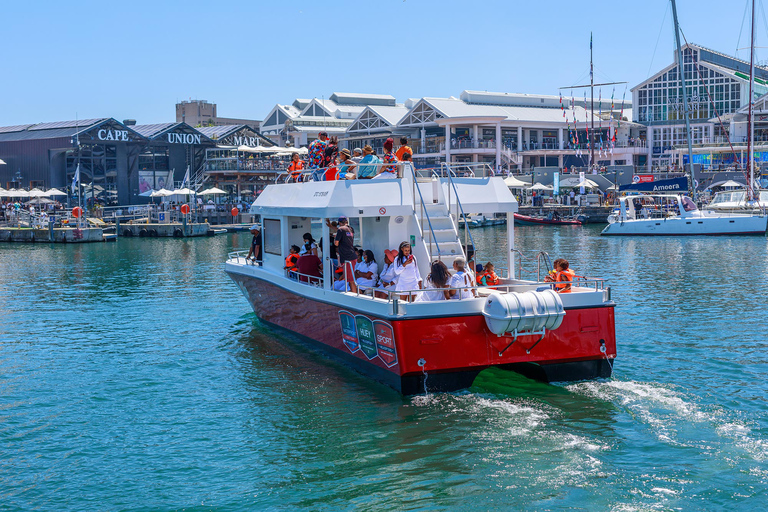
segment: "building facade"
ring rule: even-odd
[[[176,122],[184,122],[193,127],[218,126],[229,126],[242,124],[252,126],[258,130],[261,123],[259,120],[255,120],[236,118],[219,117],[217,113],[217,105],[204,100],[187,100],[176,103]]]
[[[672,63],[632,89],[635,121],[647,127],[647,160],[649,169],[679,165],[682,156],[678,148],[688,145],[685,128],[685,110],[689,113],[692,143],[700,147],[727,143],[732,133],[737,142],[746,130],[734,115],[749,105],[749,63],[745,61],[693,44],[683,46],[683,75],[686,84],[687,106],[683,102],[682,82],[680,78],[677,51]],[[755,66],[755,86],[752,99],[756,99],[768,92],[768,67]]]

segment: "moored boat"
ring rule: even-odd
[[[577,218],[562,217],[554,212],[552,212],[545,216],[534,216],[524,215],[517,213],[514,214],[514,222],[519,225],[581,225],[584,223]]]
[[[687,196],[680,194],[631,195],[621,198],[618,212],[608,217],[609,223],[602,231],[601,235],[628,236],[675,236],[698,235],[764,235],[768,226],[768,216],[761,212],[753,214],[726,214],[699,210],[694,202]]]
[[[494,366],[517,371],[545,381],[572,381],[610,376],[616,352],[614,306],[609,289],[601,279],[578,277],[572,283],[570,293],[556,293],[552,283],[522,279],[521,264],[515,260],[513,223],[510,218],[518,206],[502,179],[489,176],[459,177],[443,174],[436,180],[420,175],[407,165],[404,177],[382,180],[311,181],[268,185],[250,210],[261,216],[264,256],[257,265],[247,260],[244,252],[231,253],[224,267],[262,321],[298,336],[313,346],[407,395],[428,391],[449,391],[469,387],[480,370]],[[465,256],[456,223],[467,210],[507,213],[507,252],[494,255],[474,255],[485,260],[497,258],[497,269],[508,269],[494,288],[471,286],[472,297],[459,300],[408,301],[422,291],[415,289],[384,293],[382,298],[361,292],[335,291],[332,285],[333,265],[328,255],[323,255],[321,276],[308,276],[284,271],[284,260],[292,244],[301,244],[302,234],[320,228],[324,248],[332,242],[325,222],[345,215],[355,227],[355,244],[379,255],[409,240],[419,269],[426,282],[430,261],[441,260],[450,268],[455,257]]]

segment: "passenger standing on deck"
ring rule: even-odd
[[[466,260],[462,257],[457,257],[454,261],[453,266],[455,273],[451,278],[450,285],[451,290],[449,292],[452,299],[468,299],[475,296],[474,281],[473,276],[465,270]]]
[[[329,219],[326,219],[326,226],[328,226],[331,240],[329,254],[330,260],[334,269],[339,266],[336,244],[333,241],[335,238],[337,230],[337,221],[330,222]],[[320,242],[320,248],[323,249],[323,239]]]
[[[308,164],[310,169],[315,170],[320,168],[328,142],[327,143],[328,137],[327,132],[322,131],[318,134],[318,138],[311,143],[308,150]],[[320,180],[322,175],[321,173],[313,172],[313,176],[314,180]]]
[[[338,220],[338,225],[334,243],[337,247],[337,254],[345,274],[345,280],[349,283],[351,291],[357,292],[357,286],[355,282],[354,268],[357,262],[357,254],[354,248],[354,231],[348,223],[348,218],[342,215]]]
[[[291,179],[297,182],[301,180],[301,175],[304,170],[304,163],[299,157],[299,153],[293,153],[291,163],[288,169]]]
[[[395,267],[394,272],[397,278],[395,290],[399,292],[406,291],[413,291],[418,289],[422,289],[422,281],[415,256],[411,253],[412,249],[409,243],[404,241],[400,244],[398,254],[394,263]],[[416,295],[412,293],[410,294],[401,294],[400,299],[406,301],[413,301]]]
[[[407,138],[401,136],[400,141],[400,146],[396,152],[396,156],[398,160],[402,161],[404,160],[403,155],[406,153],[413,154],[413,150],[407,145]]]
[[[254,262],[261,262],[262,258],[262,254],[261,250],[262,244],[262,236],[259,224],[255,224],[251,226],[250,231],[253,236],[250,249],[246,260],[251,260]]]

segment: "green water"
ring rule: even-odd
[[[754,510],[764,508],[768,475],[767,338],[763,319],[768,297],[766,238],[619,239],[598,237],[599,228],[517,228],[519,248],[548,250],[553,257],[566,256],[579,274],[608,277],[616,301],[618,352],[614,376],[611,380],[550,386],[497,370],[483,372],[469,391],[406,398],[262,326],[222,269],[227,250],[248,246],[247,233],[189,240],[122,239],[116,244],[66,245],[0,245],[0,510],[556,510]],[[474,231],[482,262],[499,246],[504,226]]]

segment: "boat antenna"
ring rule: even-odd
[[[560,90],[565,89],[584,88],[589,87],[591,92],[590,110],[591,124],[591,134],[589,134],[589,125],[590,121],[586,121],[588,135],[587,142],[590,148],[590,166],[595,166],[595,134],[594,111],[594,87],[608,86],[611,85],[625,84],[628,82],[615,82],[595,84],[594,79],[593,54],[593,35],[590,31],[590,69],[589,73],[590,77],[590,81],[589,85],[580,85],[561,87],[559,88]],[[585,102],[585,110],[586,108],[586,100]]]
[[[677,48],[678,64],[678,74],[680,78],[683,98],[683,108],[685,123],[686,135],[689,159],[687,177],[689,194],[694,201],[696,200],[695,190],[693,180],[693,159],[691,135],[690,126],[687,96],[684,73],[683,57],[680,39],[680,33],[675,0],[671,0],[674,24],[675,36]]]
[[[750,50],[750,71],[749,94],[748,125],[748,132],[747,151],[748,155],[747,166],[747,179],[748,177],[746,200],[753,200],[754,184],[754,154],[752,148],[754,136],[753,104],[754,102],[753,94],[754,80],[754,61],[755,39],[755,0],[752,0],[751,13],[751,27]]]

